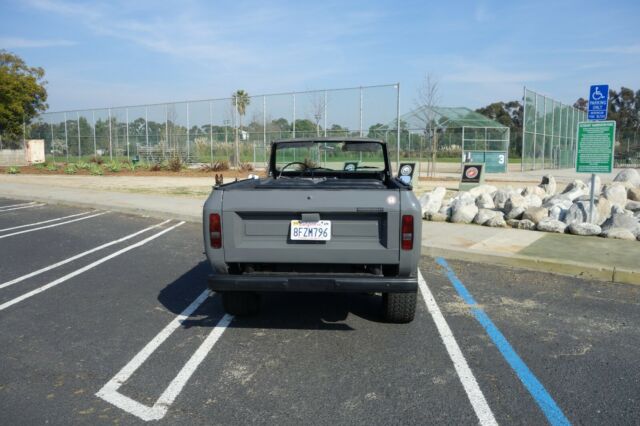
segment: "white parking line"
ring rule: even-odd
[[[23,206],[36,204],[36,202],[30,202],[26,203],[14,204],[12,205],[0,206],[0,211],[1,211],[8,208],[14,207],[18,207]]]
[[[186,223],[183,221],[145,239],[126,247],[85,266],[62,277],[47,284],[6,302],[0,305],[0,311],[47,290],[64,282],[93,268],[128,251],[141,246]]]
[[[30,208],[37,207],[45,206],[47,204],[42,203],[40,204],[33,204],[25,205],[21,207],[17,207],[4,209],[0,210],[0,213],[17,210]]]
[[[0,232],[3,232],[18,229],[34,226],[57,221],[70,218],[89,214],[90,212],[82,212],[84,213],[80,213],[62,217],[47,220],[39,222],[16,226],[8,228],[0,229]]]
[[[455,338],[429,288],[420,270],[418,270],[418,284],[428,309],[436,325],[437,329],[449,355],[475,413],[481,425],[497,425],[497,422],[492,411],[489,406]]]
[[[85,216],[67,221],[45,226],[20,231],[8,234],[2,235],[0,237],[2,239],[13,236],[45,229],[51,228],[71,223],[88,219],[99,216],[110,212],[106,212],[102,212],[88,216]]]
[[[117,391],[168,337],[181,326],[182,322],[190,316],[209,296],[209,290],[205,290],[179,315],[175,318],[108,382],[95,395],[125,411],[145,421],[158,420],[163,418],[174,401],[197,368],[227,328],[233,317],[227,314],[223,316],[200,346],[178,373],[151,408],[122,394]]]
[[[116,240],[104,244],[73,256],[69,258],[27,274],[4,283],[0,284],[0,289],[7,287],[43,273],[63,265],[81,258],[95,252],[130,239],[150,230],[161,226],[171,221],[167,220],[163,222],[146,228]]]

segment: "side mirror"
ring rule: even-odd
[[[412,181],[415,168],[415,163],[401,163],[399,168],[398,175],[398,179],[404,183],[410,185]]]

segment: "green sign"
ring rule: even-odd
[[[584,122],[578,123],[577,155],[576,158],[576,172],[581,173],[612,173],[615,138],[616,121],[600,121],[598,122]]]

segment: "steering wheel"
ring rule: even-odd
[[[280,177],[286,168],[293,165],[299,165],[303,166],[303,169],[299,171],[302,173],[309,168],[306,163],[294,161],[287,164],[281,168],[280,173],[278,177]]]

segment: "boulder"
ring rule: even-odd
[[[572,223],[568,228],[570,233],[576,235],[587,236],[591,236],[600,235],[602,231],[601,227],[597,225],[590,223]]]
[[[622,183],[614,182],[614,183],[606,185],[603,189],[602,193],[604,197],[608,199],[613,205],[617,205],[623,207],[626,205],[627,199],[627,190]]]
[[[545,192],[547,196],[551,196],[555,195],[557,188],[557,186],[555,178],[551,175],[546,175],[542,177],[542,180],[540,185],[539,185]]]
[[[483,193],[478,196],[475,201],[476,205],[479,209],[494,209],[495,205],[492,196],[486,193]]]
[[[565,221],[566,215],[568,209],[566,209],[559,205],[556,205],[549,209],[549,217],[550,217],[557,220],[564,221]]]
[[[546,197],[548,195],[544,189],[538,186],[529,186],[524,189],[522,195],[526,197],[525,198],[530,195],[535,195],[541,199]]]
[[[540,231],[547,232],[560,233],[564,233],[567,227],[566,223],[554,219],[548,218],[542,220],[536,225],[536,229]]]
[[[473,188],[468,191],[474,198],[477,198],[479,195],[484,194],[491,195],[497,191],[497,187],[490,185],[484,184]]]
[[[627,201],[626,206],[625,204],[625,209],[631,211],[635,213],[636,212],[640,211],[640,201]]]
[[[639,237],[634,236],[632,232],[627,229],[623,228],[611,228],[602,232],[602,236],[609,238],[627,240],[635,240]]]
[[[526,208],[524,207],[515,207],[508,211],[510,212],[505,214],[505,219],[520,219],[526,210]]]
[[[495,207],[504,211],[505,205],[511,194],[511,191],[504,189],[499,189],[494,193],[493,198],[494,203]]]
[[[477,198],[469,193],[470,192],[462,191],[464,192],[459,192],[451,201],[451,205],[458,204],[456,205],[471,204],[475,204],[475,198]]]
[[[627,196],[628,200],[636,201],[640,201],[640,187],[636,187],[632,188],[627,189]]]
[[[448,205],[443,205],[438,212],[438,214],[445,216],[448,220],[451,216],[451,213],[452,209],[450,204],[446,204]]]
[[[581,198],[572,205],[567,211],[565,215],[564,222],[569,225],[573,224],[589,222],[588,218],[590,207],[590,201],[587,196],[586,199]],[[600,198],[595,200],[592,219],[589,223],[600,225],[609,218],[611,209],[611,203],[605,198]]]
[[[480,208],[477,214],[473,220],[473,223],[480,224],[478,225],[482,225],[484,224],[495,216],[498,215],[503,216],[503,213],[495,210]]]
[[[603,231],[607,231],[611,229],[618,228],[625,229],[632,233],[635,236],[640,235],[640,223],[637,217],[631,212],[617,206],[613,206],[611,217],[602,224]]]
[[[629,183],[628,187],[640,187],[640,174],[637,170],[633,169],[624,169],[618,173],[614,179],[614,182],[618,182]]]
[[[569,198],[563,195],[556,195],[545,199],[542,206],[550,209],[557,205],[561,206],[565,210],[571,207],[573,201]]]
[[[443,222],[447,221],[448,217],[446,214],[443,214],[439,212],[435,212],[437,213],[430,213],[424,218],[426,219],[435,222]]]
[[[529,207],[538,207],[542,206],[542,198],[539,196],[535,194],[529,194],[525,196],[524,195],[526,206]]]
[[[562,193],[567,198],[573,201],[579,197],[586,194],[587,187],[584,182],[579,180],[575,180],[568,185]]]
[[[506,221],[507,225],[513,228],[527,230],[535,230],[536,228],[536,224],[529,220],[521,220],[511,219]]]
[[[516,193],[512,193],[509,197],[505,203],[504,209],[505,213],[507,213],[511,210],[515,208],[524,208],[528,207],[526,203],[526,201],[524,197]]]
[[[529,207],[523,214],[522,220],[529,220],[536,224],[545,218],[549,217],[549,210],[543,207]]]
[[[443,187],[436,187],[433,191],[423,194],[419,201],[421,205],[423,217],[426,217],[427,214],[437,213],[442,205],[442,202],[446,193],[446,189]]]
[[[495,227],[506,227],[507,225],[504,219],[502,214],[497,214],[493,216],[493,217],[483,224],[484,226]]]
[[[479,210],[475,204],[456,204],[455,201],[452,205],[451,222],[456,223],[471,223],[477,214]]]

